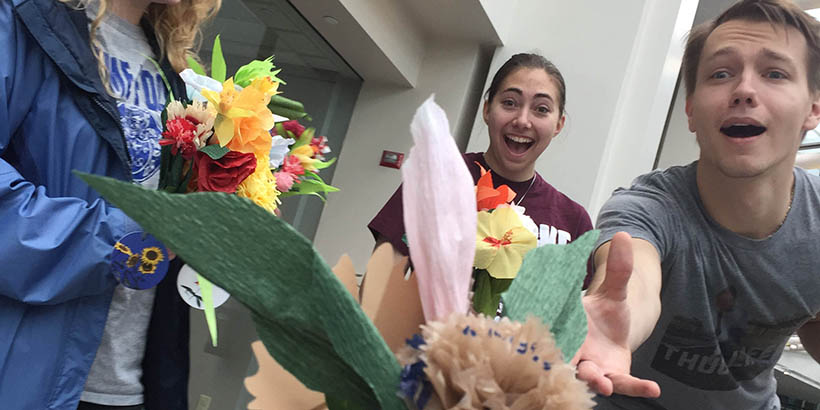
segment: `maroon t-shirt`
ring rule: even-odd
[[[494,188],[506,184],[517,194],[512,202],[524,207],[526,215],[530,216],[538,228],[538,245],[551,244],[564,244],[570,242],[593,228],[589,215],[584,208],[550,185],[536,172],[535,181],[529,180],[521,182],[510,181],[493,172],[492,176]],[[408,255],[409,251],[402,238],[405,233],[403,217],[402,190],[401,185],[369,224],[368,227],[376,239],[380,235],[390,242],[402,255]],[[480,169],[476,161],[486,170],[491,171],[484,158],[483,153],[466,153],[464,159],[476,183],[480,176]]]

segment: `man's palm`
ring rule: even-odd
[[[606,276],[602,284],[583,298],[583,302],[589,325],[587,338],[573,360],[578,364],[578,377],[587,382],[592,390],[600,394],[608,396],[614,392],[631,396],[658,397],[661,391],[656,383],[635,378],[630,375],[631,351],[628,342],[630,323],[630,314],[626,299],[628,283],[632,272],[633,260],[631,237],[624,233],[618,233],[612,239],[607,259]]]

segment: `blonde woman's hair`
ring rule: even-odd
[[[175,71],[179,72],[188,67],[187,58],[191,57],[199,62],[197,53],[201,44],[201,26],[216,15],[221,6],[221,0],[182,0],[178,3],[170,5],[166,4],[151,3],[146,11],[145,16],[154,29],[161,55],[156,57],[160,61],[166,57]],[[89,40],[92,52],[96,56],[98,69],[102,82],[109,94],[113,94],[109,85],[109,74],[104,61],[102,47],[96,35],[98,28],[109,9],[111,0],[61,0],[61,2],[74,4],[74,7],[84,7],[90,3],[94,3],[98,6],[96,15],[92,21],[89,30]]]

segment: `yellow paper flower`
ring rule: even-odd
[[[242,181],[237,188],[236,194],[241,197],[248,198],[258,205],[273,213],[277,207],[279,202],[278,197],[280,192],[276,189],[276,179],[271,172],[268,165],[269,159],[267,155],[257,156],[257,166],[255,172]]]
[[[277,92],[278,84],[265,77],[255,79],[251,84],[240,91],[236,90],[232,78],[224,81],[222,91],[218,93],[211,90],[203,89],[202,94],[209,102],[208,109],[216,114],[214,125],[214,132],[221,146],[226,146],[233,151],[262,155],[270,151],[271,137],[268,131],[274,126],[274,117],[267,107],[271,96]]]
[[[485,211],[478,212],[477,240],[474,266],[479,269],[486,269],[491,276],[498,279],[511,279],[515,278],[523,260],[524,255],[530,250],[536,247],[537,239],[535,235],[524,227],[520,219],[514,210],[508,207],[496,209],[493,213]]]
[[[309,144],[305,144],[292,150],[290,154],[296,156],[299,160],[303,168],[308,171],[315,171],[317,168],[315,164],[319,161],[313,158],[314,153],[313,149]]]

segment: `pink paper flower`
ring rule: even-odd
[[[281,192],[288,192],[292,187],[295,181],[296,177],[292,174],[284,171],[273,173],[276,180],[277,189]]]

